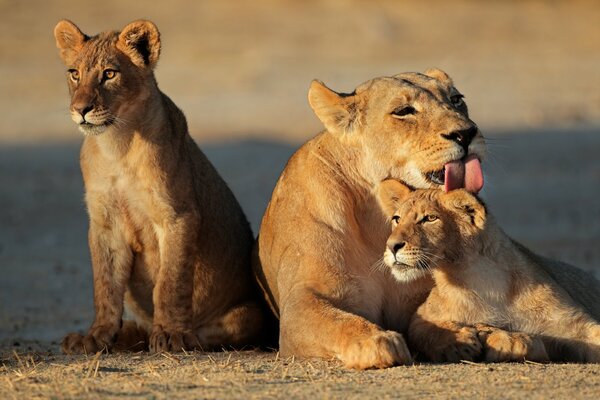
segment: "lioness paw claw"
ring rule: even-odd
[[[451,334],[451,338],[444,343],[440,343],[435,350],[431,351],[431,357],[434,362],[446,362],[473,361],[477,360],[482,353],[483,347],[477,335],[477,330],[470,327],[463,327]]]
[[[521,361],[528,360],[540,362],[545,362],[549,361],[545,346],[541,339],[538,337],[518,332],[510,332],[491,327],[479,327],[478,335],[484,346],[485,358],[486,362],[502,362]]]
[[[64,354],[92,354],[101,351],[108,353],[111,350],[114,343],[115,335],[104,329],[92,329],[87,335],[83,335],[76,333],[70,333],[62,340],[61,347]]]
[[[393,331],[385,331],[376,334],[366,339],[352,343],[340,357],[346,367],[356,369],[385,368],[397,365],[404,365],[412,363],[412,358],[402,335]]]

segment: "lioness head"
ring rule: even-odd
[[[384,263],[390,267],[394,276],[401,281],[410,281],[423,275],[440,263],[456,263],[476,245],[476,236],[483,230],[486,220],[486,209],[479,199],[464,189],[455,190],[445,193],[439,190],[422,190],[412,191],[397,180],[387,180],[380,183],[378,196],[380,204],[385,214],[391,217],[392,232],[387,241],[384,256]]]
[[[73,120],[84,134],[89,135],[101,134],[112,125],[120,126],[127,125],[139,114],[135,108],[142,104],[144,99],[150,96],[150,91],[155,83],[152,71],[158,60],[160,51],[160,38],[159,31],[153,23],[141,20],[130,23],[120,32],[104,32],[92,37],[83,34],[79,28],[68,20],[62,20],[56,25],[54,32],[56,43],[63,61],[67,67],[67,79],[71,96],[70,112]]]
[[[415,188],[426,188],[443,187],[448,190],[464,187],[473,192],[478,192],[483,185],[483,177],[479,162],[485,154],[485,143],[477,125],[469,119],[467,107],[460,92],[456,89],[450,77],[442,71],[434,69],[424,73],[408,73],[373,79],[359,86],[350,94],[336,93],[318,81],[313,81],[309,93],[309,101],[312,108],[329,132],[339,135],[361,147],[367,155],[369,167],[373,169],[373,181],[378,182],[388,177],[398,179]]]

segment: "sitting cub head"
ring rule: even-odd
[[[459,263],[462,256],[471,252],[475,245],[477,236],[484,228],[486,221],[486,209],[479,199],[464,189],[455,190],[445,193],[439,190],[422,190],[412,191],[397,180],[385,180],[379,186],[378,198],[384,213],[391,217],[392,232],[387,241],[383,260],[391,269],[394,276],[401,281],[410,281],[426,274],[427,270],[443,263]]]
[[[160,33],[153,23],[141,20],[133,22],[125,27],[121,32],[104,32],[92,37],[83,34],[79,28],[68,20],[62,20],[56,25],[54,32],[56,43],[63,61],[67,67],[67,79],[71,96],[70,112],[73,120],[85,135],[96,135],[102,133],[110,126],[125,127],[140,115],[140,108],[144,107],[143,100],[150,96],[150,92],[156,84],[152,71],[158,60],[160,51]]]
[[[416,188],[443,188],[447,191],[462,187],[476,193],[483,187],[483,177],[479,163],[485,152],[484,140],[476,124],[469,119],[467,107],[460,92],[456,89],[450,77],[442,71],[435,69],[424,73],[408,73],[373,79],[357,87],[354,92],[348,94],[336,93],[318,81],[313,81],[309,93],[309,100],[311,107],[330,133],[336,134],[363,149],[368,158],[367,165],[373,171],[366,171],[376,182],[389,177],[401,180]]]

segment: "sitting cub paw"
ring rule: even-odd
[[[518,332],[510,332],[500,329],[488,326],[477,326],[479,337],[484,346],[485,357],[485,361],[492,362],[501,362],[522,361],[527,360],[539,362],[545,362],[549,361],[545,346],[541,339],[536,336]]]
[[[382,368],[390,367],[394,365],[412,364],[412,358],[405,342],[401,334],[393,331],[382,331],[368,338],[350,344],[344,352],[339,357],[346,367],[357,369]]]
[[[69,333],[63,340],[61,346],[63,353],[68,354],[92,354],[101,351],[108,353],[112,348],[115,340],[116,333],[111,329],[103,327],[96,328],[92,328],[85,336],[77,333]]]
[[[428,349],[427,354],[433,362],[458,362],[462,360],[469,361],[474,361],[479,357],[482,352],[482,345],[477,335],[477,330],[471,327],[464,326],[455,331],[448,330],[432,348]]]
[[[152,352],[179,352],[187,350],[192,350],[200,347],[197,337],[193,333],[174,330],[172,331],[164,329],[160,326],[154,326],[149,339],[149,350]]]

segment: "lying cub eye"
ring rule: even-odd
[[[462,106],[464,103],[463,98],[465,97],[461,94],[456,94],[458,95],[452,95],[450,99],[453,105],[456,107]]]
[[[425,223],[426,222],[432,222],[438,220],[438,217],[434,215],[425,215],[421,221],[421,222]]]
[[[398,215],[394,215],[391,220],[394,225],[399,223],[400,219],[400,216]]]
[[[105,80],[109,80],[114,78],[115,77],[117,72],[114,70],[112,70],[108,69],[103,72],[103,76]]]
[[[80,78],[79,72],[75,69],[72,69],[68,70],[70,77],[73,81],[78,81]]]
[[[410,106],[401,106],[394,110],[391,114],[395,117],[403,117],[408,115],[412,115],[416,114],[416,110],[414,107]]]

